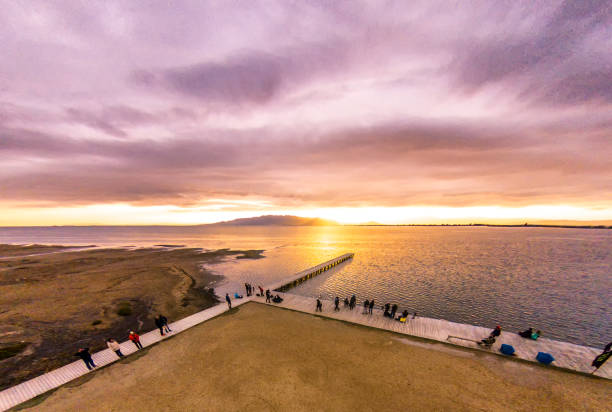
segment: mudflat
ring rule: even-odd
[[[233,251],[227,249],[203,252],[199,249],[183,248],[106,249],[72,250],[68,247],[36,245],[26,246],[0,245],[0,368],[0,390],[78,359],[73,355],[79,347],[89,347],[92,352],[106,347],[105,340],[110,337],[125,341],[130,330],[147,331],[154,328],[153,318],[160,312],[173,321],[206,308],[217,302],[211,287],[217,277],[202,268],[201,264],[213,264],[229,257],[260,257],[260,251]]]
[[[82,380],[60,388],[46,398],[30,403],[32,407],[49,411],[83,410],[98,411],[121,410],[200,410],[223,411],[261,410],[281,411],[402,410],[544,410],[609,410],[609,401],[612,397],[612,383],[604,380],[518,362],[492,355],[404,338],[385,331],[376,330],[257,303],[249,303],[143,351],[140,357],[126,359],[88,375]]]

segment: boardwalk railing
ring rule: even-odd
[[[51,390],[59,387],[90,372],[81,360],[79,360],[4,390],[0,392],[0,411],[4,411]],[[173,333],[160,336],[158,329],[141,334],[141,343],[146,347],[188,329],[223,313],[228,310],[227,304],[225,302],[186,317],[170,324]],[[311,277],[323,272],[353,257],[353,253],[349,253],[300,272],[281,281],[270,285],[266,288],[273,290],[290,284],[307,276]],[[91,355],[98,369],[119,360],[116,354],[108,348]],[[122,353],[127,356],[138,351],[130,340],[120,343]],[[251,301],[254,297],[232,300],[233,306],[238,306]]]

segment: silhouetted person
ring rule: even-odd
[[[349,302],[348,298],[345,298],[344,301],[344,306],[347,307],[349,306]]]
[[[500,325],[497,325],[495,329],[490,333],[490,336],[495,337],[499,337],[501,333],[502,329]]]
[[[518,332],[519,335],[524,338],[530,338],[534,331],[533,332],[533,328],[530,327],[530,328],[524,331],[520,332]]]
[[[266,303],[271,303],[271,294],[269,289],[267,289],[265,293],[266,297]]]
[[[394,304],[391,309],[391,313],[390,317],[392,318],[395,318],[395,314],[396,314],[398,307],[398,305],[396,304]]]
[[[155,317],[155,324],[159,329],[161,337],[162,336],[164,336],[164,332],[163,327],[164,326],[160,316],[158,315],[159,316]]]
[[[260,295],[263,296],[264,294],[264,290],[261,286],[260,284],[258,287],[260,291]]]
[[[249,284],[247,283],[245,283],[245,288],[247,297],[250,296],[249,288]]]
[[[322,312],[322,304],[320,300],[320,299],[317,298],[316,303],[316,311]]]
[[[387,315],[389,312],[390,308],[390,304],[388,303],[387,302],[384,306],[384,311]]]
[[[397,317],[397,320],[401,320],[402,319],[407,320],[407,318],[409,314],[408,310],[404,310],[401,315]]]
[[[363,306],[363,314],[367,314],[369,306],[369,301],[367,300],[365,300]]]
[[[226,293],[226,301],[228,305],[229,309],[231,309],[232,305],[231,300],[228,293]]]
[[[349,304],[350,310],[353,310],[355,306],[356,302],[356,296],[354,295],[352,295],[350,302],[350,306]]]
[[[107,346],[116,353],[118,357],[122,358],[124,356],[121,351],[120,348],[121,350],[119,343],[115,340],[111,338],[107,340]]]
[[[134,332],[132,331],[130,331],[130,333],[128,337],[130,341],[132,341],[138,349],[142,349],[143,347],[141,343],[140,342],[140,336]]]
[[[89,352],[89,348],[80,348],[77,353],[73,355],[81,358],[85,364],[88,369],[90,370],[93,368],[97,367],[93,361],[93,360],[90,353]]]
[[[374,299],[372,299],[369,304],[369,314],[373,314],[372,313],[374,306],[375,302]]]
[[[417,316],[417,312],[414,312],[412,319],[415,319]]]
[[[335,308],[334,306],[334,311],[338,311],[340,310],[339,307],[339,303],[340,301],[338,296],[336,296],[334,302]]]
[[[164,315],[160,314],[159,316],[163,327],[165,332],[167,333],[172,332],[168,325],[168,320]]]

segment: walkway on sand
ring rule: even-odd
[[[0,412],[8,409],[67,383],[90,372],[81,359],[17,385],[6,389],[0,392]],[[149,346],[226,312],[229,309],[222,295],[222,303],[184,318],[169,325],[173,332],[161,337],[158,329],[140,335],[141,342],[144,347]],[[311,277],[323,272],[350,258],[353,254],[346,254],[300,272],[272,285],[270,289],[279,287],[307,276]],[[108,348],[91,355],[96,366],[95,370],[119,360],[116,354]],[[122,353],[127,356],[137,352],[135,345],[129,340],[120,344]],[[232,299],[233,307],[241,305],[253,299],[255,297],[246,298],[240,299]]]
[[[538,352],[548,352],[556,359],[552,364],[556,367],[587,373],[592,372],[591,362],[602,350],[544,338],[540,338],[536,341],[522,338],[514,332],[503,332],[491,349],[485,349],[470,341],[448,338],[454,336],[479,341],[489,335],[492,329],[471,325],[452,322],[444,320],[419,317],[412,319],[412,314],[406,324],[383,316],[383,311],[375,308],[372,315],[363,314],[363,306],[358,306],[351,311],[340,302],[340,311],[334,311],[333,301],[323,300],[323,312],[315,312],[316,304],[316,298],[312,298],[285,293],[276,292],[285,300],[277,306],[285,308],[380,329],[387,330],[406,335],[429,339],[477,349],[502,355],[498,352],[502,343],[510,344],[516,349],[516,356],[511,357],[537,362],[535,358]],[[612,379],[612,366],[604,365],[594,375]],[[255,301],[262,302],[266,300],[255,297]]]
[[[375,309],[372,315],[364,315],[362,306],[351,311],[341,305],[340,312],[334,312],[332,301],[323,301],[323,312],[316,312],[317,315],[408,335],[484,350],[474,343],[457,339],[446,340],[450,335],[475,340],[479,340],[487,336],[492,329],[440,320],[420,317],[408,320],[406,324],[383,317],[381,310]],[[591,362],[601,350],[543,338],[536,341],[524,339],[512,332],[502,332],[501,336],[489,351],[499,353],[500,343],[508,343],[515,347],[518,358],[533,361],[539,351],[551,353],[556,359],[553,366],[588,373],[592,371]],[[3,411],[58,387],[90,372],[81,360],[79,360],[0,392],[0,411]],[[173,332],[162,337],[157,329],[141,335],[141,343],[146,347],[165,339],[226,312],[229,308],[224,301],[216,306],[194,314],[170,324]],[[353,254],[346,254],[293,275],[266,287],[271,290],[288,288],[332,268],[353,257]],[[315,314],[316,299],[274,291],[284,298],[283,302],[277,306],[302,312]],[[109,348],[91,355],[98,369],[120,359]],[[232,300],[233,307],[239,306],[252,300],[265,303],[265,297],[253,297]],[[121,352],[127,356],[137,351],[131,341],[121,342]],[[605,365],[595,374],[612,380],[612,367]]]

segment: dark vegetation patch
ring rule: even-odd
[[[132,314],[132,308],[130,302],[125,301],[118,304],[116,312],[118,316],[128,316]]]
[[[10,358],[18,354],[23,351],[28,347],[30,343],[26,342],[14,342],[10,343],[0,344],[0,361],[6,359]]]

